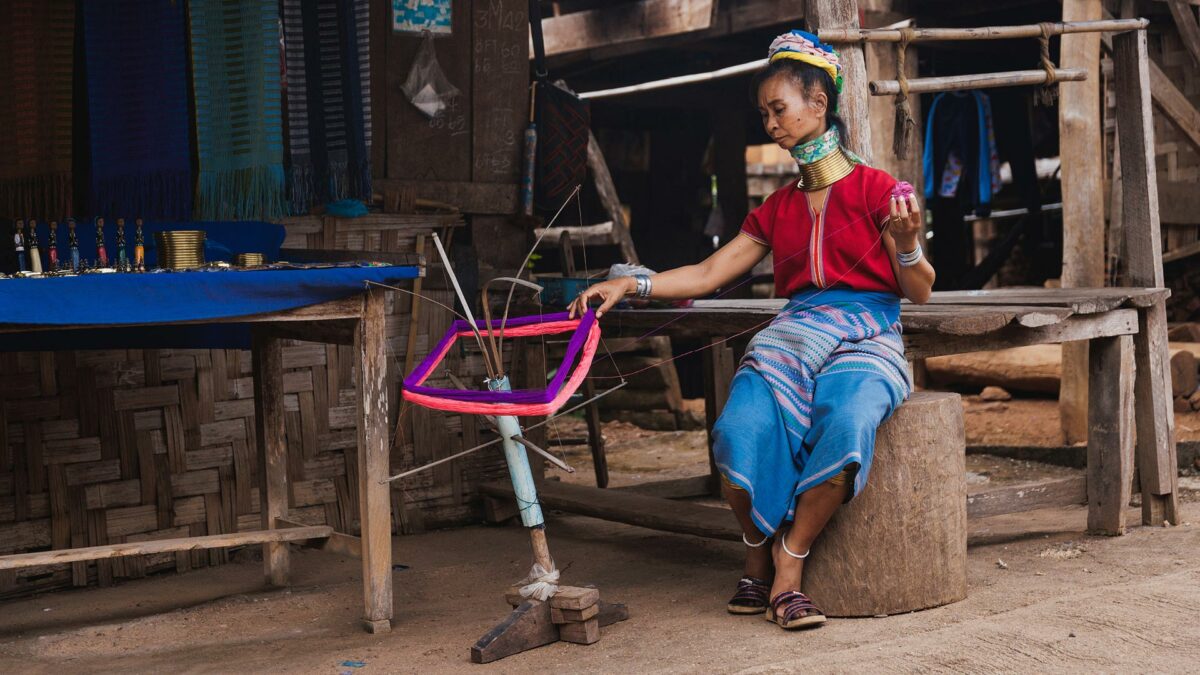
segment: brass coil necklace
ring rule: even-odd
[[[812,162],[798,164],[800,177],[796,187],[803,191],[810,192],[824,189],[853,172],[854,164],[840,147],[825,156]]]

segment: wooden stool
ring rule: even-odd
[[[803,589],[828,616],[854,617],[893,614],[939,606],[964,599],[967,594],[966,565],[967,528],[964,425],[960,396],[951,393],[917,392],[878,429],[873,466],[865,489],[849,504],[839,509],[813,546],[804,570]]]

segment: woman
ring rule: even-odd
[[[751,341],[732,384],[729,399],[714,428],[714,453],[726,496],[742,528],[747,552],[744,573],[727,608],[733,614],[759,614],[787,629],[824,623],[824,615],[800,589],[804,562],[811,545],[838,506],[862,491],[870,470],[876,429],[909,394],[911,384],[900,335],[899,298],[923,304],[930,296],[935,273],[920,251],[922,220],[915,197],[898,190],[896,179],[865,164],[841,145],[848,131],[836,112],[841,79],[837,53],[808,32],[794,31],[778,37],[770,47],[768,65],[753,78],[753,88],[765,130],[777,144],[790,150],[799,165],[800,180],[777,191],[747,217],[738,236],[701,263],[650,276],[615,279],[590,287],[572,303],[572,314],[582,313],[592,301],[599,301],[598,317],[626,296],[679,299],[710,295],[748,273],[766,255],[772,252],[777,295],[791,298],[782,312]]]

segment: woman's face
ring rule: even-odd
[[[779,73],[762,83],[758,91],[758,107],[765,130],[775,143],[788,150],[799,144],[813,139],[826,131],[825,117],[828,100],[825,93],[816,88],[806,93],[799,82],[783,73]]]

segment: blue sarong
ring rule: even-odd
[[[876,429],[909,395],[912,385],[900,335],[899,300],[894,294],[843,289],[811,289],[795,295],[771,324],[753,338],[733,380],[729,398],[713,430],[715,460],[726,481],[748,492],[752,502],[752,517],[761,531],[771,535],[786,521],[792,520],[798,495],[851,467],[857,467],[850,497],[859,493],[866,484],[873,454]]]

